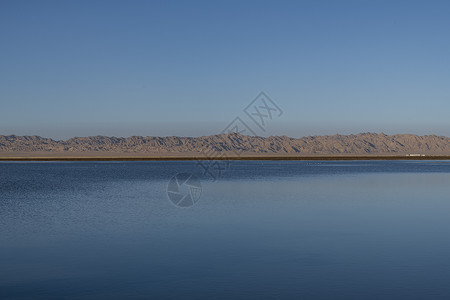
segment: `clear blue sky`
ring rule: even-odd
[[[270,123],[266,134],[300,136],[322,134],[372,132],[450,135],[450,1],[15,1],[1,0],[0,5],[0,134],[34,134],[56,138],[93,135],[205,135],[218,133],[236,116],[243,116],[242,109],[261,91],[265,91],[284,111],[282,117]]]

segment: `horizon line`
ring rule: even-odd
[[[99,135],[75,136],[64,139],[58,139],[37,135],[32,135],[0,134],[0,137],[37,137],[54,141],[58,142],[65,141],[78,138],[93,138],[97,137],[112,138],[126,139],[135,137],[144,138],[174,138],[172,137],[181,138],[198,138],[215,136],[228,135],[239,135],[244,136],[261,138],[280,137],[286,137],[292,139],[299,139],[311,137],[324,137],[343,136],[347,137],[351,136],[364,135],[373,135],[396,136],[402,136],[406,135],[422,137],[434,136],[439,137],[443,137],[450,138],[444,135],[430,134],[425,134],[423,135],[411,133],[406,133],[386,134],[383,132],[364,132],[345,134],[336,133],[336,134],[313,135],[309,135],[297,138],[283,134],[284,135],[272,135],[268,136],[254,135],[243,134],[238,132],[230,132],[228,133],[223,133],[206,135],[194,136],[180,136],[174,135],[158,136],[146,135],[148,136],[140,135],[121,136]]]

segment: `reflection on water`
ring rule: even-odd
[[[199,172],[194,162],[70,163],[0,163],[0,298],[13,299],[134,299],[160,298],[257,299],[449,299],[450,293],[447,282],[450,275],[449,241],[450,223],[450,164],[446,162],[256,162],[234,162],[221,180],[214,182],[202,179],[203,195],[196,205],[188,209],[177,209],[167,198],[166,190],[169,179],[178,172]]]

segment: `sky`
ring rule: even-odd
[[[450,1],[440,1],[166,1],[22,1],[0,0],[0,134],[37,135],[59,139],[77,136],[103,135],[114,136],[200,136],[220,133],[236,117],[240,117],[259,135],[286,135],[294,137],[330,134],[351,134],[371,132],[450,135]],[[245,117],[244,109],[263,90],[283,112],[280,116],[269,121],[263,132]]]

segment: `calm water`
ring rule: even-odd
[[[166,189],[170,178],[178,172],[202,173],[195,162],[39,163],[0,163],[0,299],[332,299],[450,299],[450,162],[250,162],[234,162],[219,181],[213,182],[206,178],[202,179],[203,192],[200,200],[191,208],[177,208],[168,200]]]

